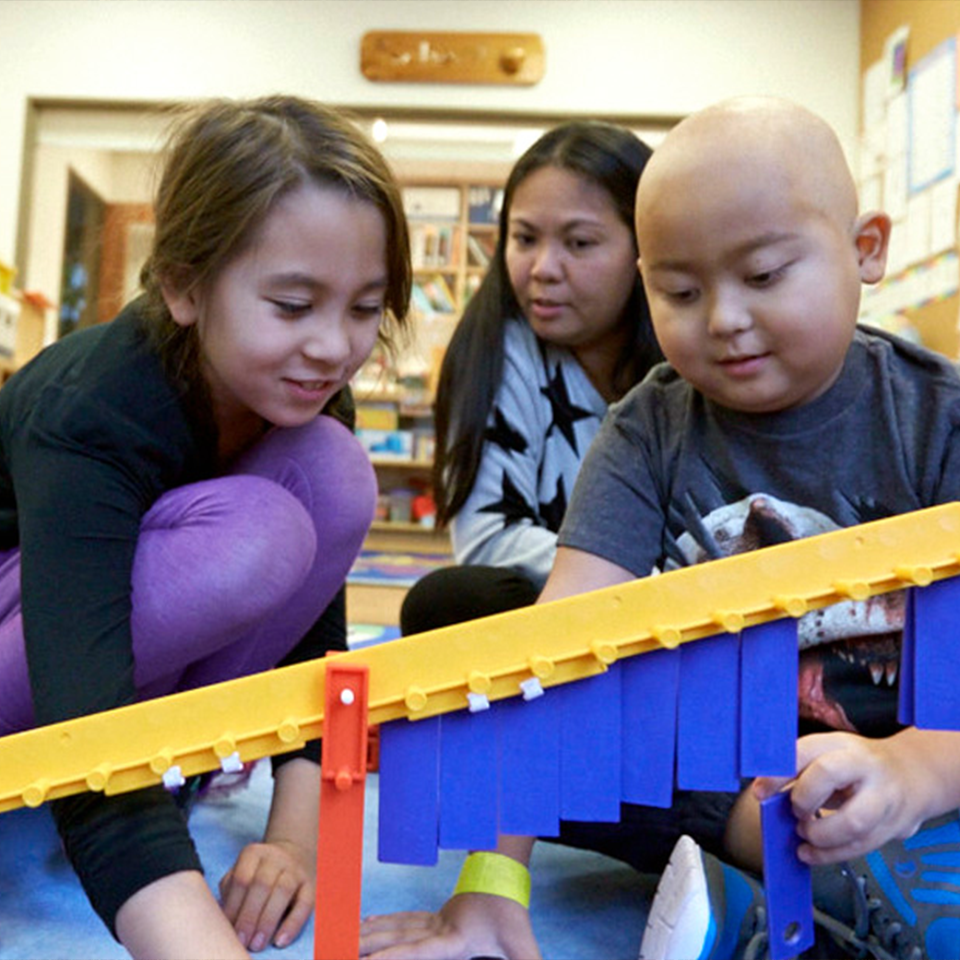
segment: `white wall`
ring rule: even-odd
[[[204,0],[5,0],[0,11],[0,124],[4,139],[0,154],[0,260],[14,262],[26,102],[30,97],[136,101],[291,92],[345,105],[437,107],[558,114],[677,116],[732,94],[763,93],[792,97],[827,118],[852,152],[857,126],[859,34],[859,0],[523,0]],[[547,54],[544,80],[532,87],[371,83],[359,71],[361,35],[374,29],[534,32],[542,36]]]

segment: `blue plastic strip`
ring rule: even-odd
[[[682,789],[728,791],[739,790],[739,635],[722,634],[684,644],[680,647],[681,657],[678,708],[677,763],[677,786]]]
[[[495,849],[497,844],[497,802],[498,796],[496,722],[491,709],[473,713],[462,711],[442,715],[440,727],[440,812],[439,844],[442,849],[472,850]]]
[[[555,706],[560,700],[552,695],[556,692],[548,689],[544,695],[528,701],[518,697],[498,702],[495,707],[500,772],[499,783],[500,832],[528,836],[554,837],[559,835],[560,807],[560,725]]]
[[[599,822],[620,822],[621,768],[620,746],[621,740],[621,686],[618,664],[602,674],[548,689],[545,696],[558,700],[561,736],[560,789],[560,812],[563,819]]]
[[[960,578],[951,577],[914,590],[913,603],[915,658],[914,689],[921,694],[914,699],[914,722],[917,727],[929,729],[960,730],[960,645],[956,637],[957,614],[960,609]]]
[[[915,725],[915,708],[916,696],[915,673],[916,648],[915,605],[915,593],[918,588],[909,588],[907,592],[905,608],[900,660],[898,699],[898,723],[907,726]]]
[[[422,865],[434,865],[437,861],[439,810],[439,718],[435,717],[414,722],[403,719],[381,724],[379,736],[379,775],[378,859],[382,862]]]
[[[813,918],[812,880],[810,867],[799,860],[796,855],[799,838],[788,792],[782,792],[760,802],[764,872],[769,938],[769,953],[771,960],[789,960],[814,945],[815,935]]]
[[[741,635],[740,772],[741,777],[770,776],[793,776],[796,772],[796,742],[798,735],[798,646],[796,621],[791,618],[771,621],[745,629]]]
[[[622,800],[631,803],[666,808],[672,806],[677,722],[677,703],[681,656],[679,650],[661,650],[625,659],[620,666],[622,691]]]

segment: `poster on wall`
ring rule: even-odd
[[[909,143],[908,166],[910,191],[916,193],[953,174],[955,165],[957,94],[956,37],[952,37],[923,58],[910,73],[908,84]]]
[[[956,295],[960,287],[960,260],[957,255],[957,233],[960,139],[957,116],[960,105],[960,81],[957,64],[958,37],[949,38],[911,67],[907,59],[909,31],[902,27],[887,39],[883,57],[864,74],[859,193],[862,209],[882,209],[891,217],[892,227],[885,280],[864,290],[860,320],[917,338],[909,313],[933,302]]]

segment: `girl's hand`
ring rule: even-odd
[[[504,957],[508,960],[540,960],[541,955],[533,934],[528,910],[513,900],[486,894],[465,893],[452,897],[438,913],[412,912],[370,917],[361,923],[360,956],[378,960],[468,960],[475,957]]]
[[[296,939],[310,915],[315,899],[314,863],[312,857],[298,845],[289,841],[277,840],[271,842],[253,843],[244,848],[233,867],[220,882],[222,909],[234,928],[242,944],[252,952],[258,952],[272,942],[277,947],[285,947]]]
[[[803,737],[798,742],[798,777],[792,782],[779,778],[760,778],[752,785],[754,795],[761,800],[784,788],[790,788],[792,810],[798,821],[798,832],[803,840],[798,849],[798,858],[810,864],[834,863],[869,853],[893,838],[904,839],[913,834],[930,813],[931,797],[937,791],[922,750],[917,750],[899,735],[882,739],[871,739],[841,731]]]

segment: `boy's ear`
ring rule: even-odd
[[[174,322],[183,327],[189,326],[197,322],[200,312],[200,302],[199,291],[196,285],[192,284],[179,285],[169,281],[161,281],[160,285],[161,293]]]
[[[861,281],[870,284],[879,282],[884,275],[888,251],[891,228],[891,220],[887,214],[880,212],[869,212],[860,216],[857,221],[854,240],[857,250]]]

